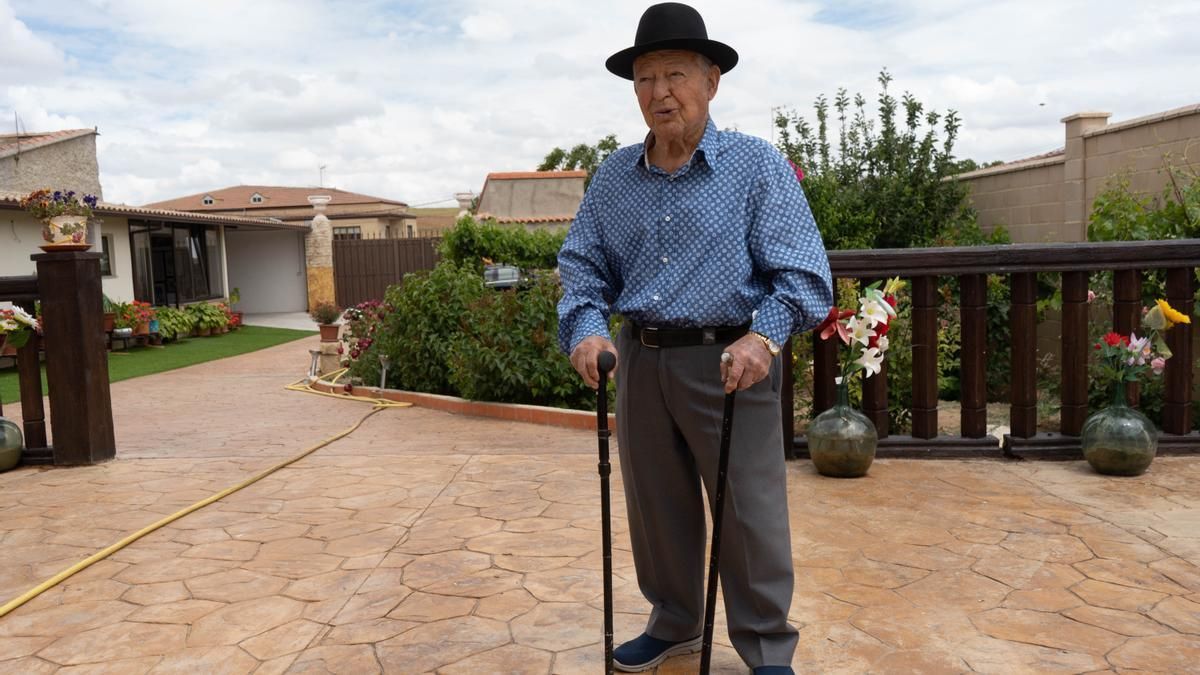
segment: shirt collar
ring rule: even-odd
[[[688,165],[697,158],[701,159],[712,168],[716,169],[715,158],[718,153],[720,132],[710,116],[706,123],[705,131],[693,155],[689,160]],[[643,142],[643,152],[638,158],[636,163],[643,167],[647,168],[651,166],[648,155],[650,144],[653,137],[653,132],[649,131]]]

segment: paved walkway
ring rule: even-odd
[[[0,673],[593,673],[601,671],[601,565],[594,433],[491,421],[411,408],[380,411],[354,433],[275,475],[152,534],[0,620]],[[797,581],[792,617],[801,630],[797,672],[1198,672],[1200,651],[1200,458],[1162,458],[1140,479],[1101,478],[1081,463],[1012,463],[977,461],[879,461],[865,480],[821,479],[805,461],[788,466]],[[124,535],[342,430],[368,412],[366,405],[282,390],[305,371],[314,338],[236,358],[112,385],[120,456],[106,465],[68,469],[24,469],[0,475],[0,601],[9,598]],[[647,610],[633,579],[618,479],[614,484],[617,638],[638,633]],[[745,673],[726,640],[719,610],[714,672]],[[697,657],[669,660],[660,673],[695,672]]]

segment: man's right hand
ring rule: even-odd
[[[610,351],[616,356],[618,351],[609,339],[599,336],[589,336],[579,343],[570,355],[570,361],[575,370],[579,373],[587,385],[593,389],[598,389],[599,383],[599,372],[597,361],[599,354],[604,351]],[[614,372],[609,376],[615,379],[615,365]]]

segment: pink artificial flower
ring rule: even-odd
[[[1155,357],[1151,362],[1151,366],[1153,371],[1155,375],[1161,375],[1165,368],[1166,360],[1161,357]]]
[[[1095,292],[1089,289],[1088,291],[1087,298],[1087,302],[1090,303],[1094,301],[1096,297],[1096,296]]]
[[[798,181],[803,181],[805,175],[803,169],[801,168],[789,159],[788,162],[794,171]]]

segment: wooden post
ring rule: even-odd
[[[35,450],[44,450],[47,445],[47,439],[43,395],[41,384],[41,368],[39,354],[40,338],[34,334],[23,348],[18,350],[17,364],[22,416],[26,451]],[[33,302],[20,302],[20,306],[32,315],[35,308]]]
[[[938,395],[937,332],[937,278],[932,276],[922,276],[913,278],[912,291],[912,352],[913,356],[912,389],[912,434],[914,438],[931,439],[938,435],[937,414]]]
[[[55,464],[87,464],[111,459],[116,455],[105,345],[102,329],[102,296],[99,253],[79,252],[56,252],[32,255],[37,267],[45,333],[46,364],[53,432]]]
[[[813,379],[813,415],[818,414],[832,407],[836,401],[836,390],[835,379],[840,372],[838,359],[840,342],[836,336],[831,336],[830,340],[822,340],[815,330],[812,334],[814,356]]]
[[[1165,374],[1165,399],[1163,413],[1163,430],[1170,434],[1188,434],[1192,428],[1192,412],[1191,407],[1193,376],[1192,324],[1178,324],[1167,330],[1165,336],[1168,346],[1173,355],[1167,362]],[[1194,272],[1192,268],[1179,268],[1167,270],[1167,302],[1178,311],[1192,317],[1192,307],[1194,287]]]
[[[1114,302],[1112,310],[1114,331],[1125,336],[1140,330],[1142,301],[1142,278],[1139,270],[1118,270],[1113,273]],[[1136,407],[1140,400],[1140,388],[1138,383],[1129,381],[1126,385],[1126,396],[1128,405]]]
[[[1070,436],[1079,436],[1088,413],[1088,377],[1087,368],[1089,353],[1087,302],[1087,290],[1088,276],[1086,272],[1073,271],[1062,273],[1062,310],[1061,375],[1062,379],[1061,394],[1061,433]]]
[[[987,402],[986,379],[987,349],[986,327],[987,277],[981,274],[959,276],[961,304],[960,308],[961,326],[961,386],[960,435],[967,438],[981,438],[986,435],[987,421]]]
[[[1031,438],[1036,435],[1037,424],[1036,357],[1037,324],[1036,317],[1036,276],[1032,273],[1024,272],[1011,275],[1010,323],[1011,327],[1011,397],[1010,418],[1011,436],[1018,438]]]
[[[792,340],[790,336],[782,346],[781,355],[781,418],[783,437],[783,453],[785,459],[795,459],[794,441],[795,437],[794,389]]]

